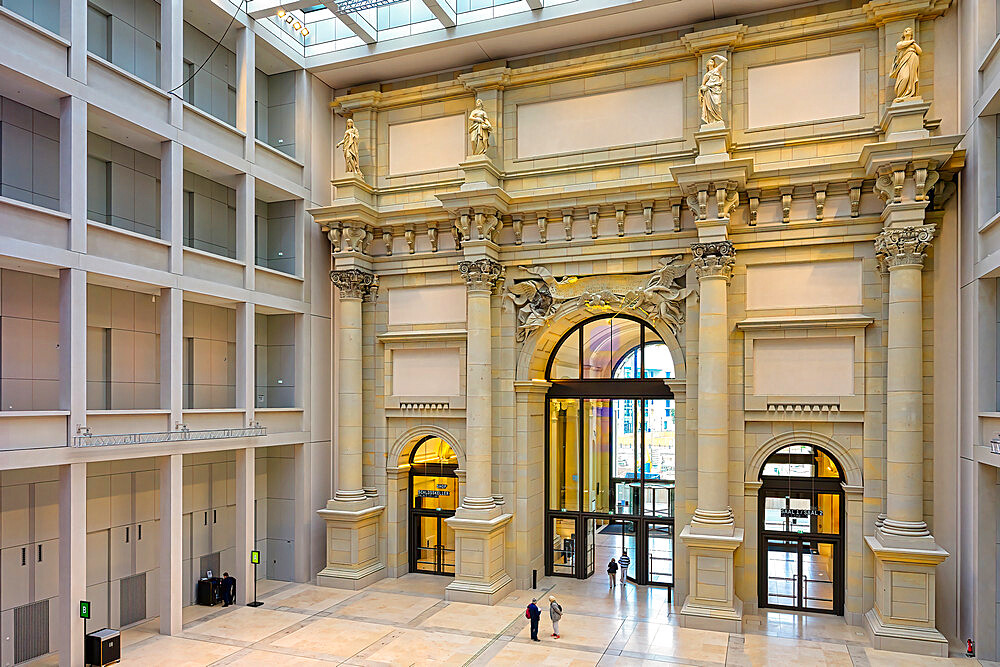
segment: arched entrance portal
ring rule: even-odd
[[[759,599],[761,606],[827,613],[842,615],[844,611],[844,532],[845,517],[842,468],[834,457],[822,448],[814,445],[798,444],[784,447],[767,457],[760,473],[759,511],[760,521]]]
[[[426,435],[413,447],[409,459],[409,510],[410,514],[409,521],[409,571],[454,576],[455,570],[455,541],[453,532],[445,520],[453,516],[458,505],[458,460],[450,445],[439,437]]]
[[[598,316],[581,322],[561,338],[548,362],[546,378],[552,384],[547,393],[546,466],[546,566],[547,574],[587,578],[627,549],[631,562],[627,575],[640,584],[673,585],[675,445],[674,397],[667,383],[674,370],[670,351],[652,327],[636,318],[620,314],[612,317]]]

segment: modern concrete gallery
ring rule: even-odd
[[[747,618],[768,609],[844,618],[876,649],[946,656],[974,638],[979,658],[1000,660],[998,570],[1000,482],[1000,225],[1000,8],[985,0],[714,0],[398,0],[279,3],[275,0],[2,0],[0,27],[0,664],[18,664],[40,657],[82,665],[78,601],[91,600],[94,625],[126,628],[157,618],[161,635],[181,635],[198,579],[212,570],[252,581],[251,549],[261,551],[257,578],[358,591],[413,572],[442,575],[445,601],[494,605],[543,578],[602,579],[608,559],[628,549],[632,585],[671,589],[673,621],[685,628],[741,634]]]

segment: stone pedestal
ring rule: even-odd
[[[385,564],[379,559],[379,525],[384,506],[371,507],[369,501],[357,501],[349,502],[330,500],[325,508],[317,512],[326,523],[327,540],[326,544],[327,566],[317,574],[317,585],[352,590],[358,590],[385,577]]]
[[[950,555],[931,540],[912,540],[913,546],[897,546],[902,540],[890,540],[894,546],[885,545],[879,535],[864,538],[875,557],[875,605],[865,616],[865,626],[876,649],[898,651],[944,657],[948,656],[948,640],[935,628],[935,568]]]
[[[461,186],[461,190],[500,187],[501,173],[495,165],[492,159],[486,155],[467,156],[466,160],[458,165],[465,173],[465,183]]]
[[[686,526],[679,537],[688,548],[690,592],[683,605],[679,619],[683,627],[738,633],[742,631],[743,602],[735,595],[734,554],[743,541],[743,529],[737,529],[729,536],[699,534],[692,531],[692,526]]]
[[[456,578],[446,589],[445,600],[493,605],[504,599],[514,588],[514,584],[505,567],[505,530],[514,516],[510,514],[497,515],[491,518],[470,518],[480,514],[485,515],[489,513],[459,509],[457,516],[445,520],[454,532],[456,547]]]
[[[695,164],[699,165],[708,163],[723,162],[729,160],[729,134],[724,122],[719,121],[704,125],[694,134],[698,149],[698,155],[695,159]]]
[[[924,102],[921,97],[899,102],[894,102],[884,109],[879,125],[886,136],[886,141],[902,141],[916,139],[926,139],[931,135],[924,125],[924,119],[930,107],[930,103]]]

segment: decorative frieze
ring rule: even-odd
[[[484,258],[473,261],[462,261],[458,263],[459,270],[470,291],[494,291],[502,285],[505,275],[505,268],[500,263],[488,258]]]
[[[683,302],[694,290],[677,284],[677,280],[686,274],[689,265],[677,256],[660,258],[660,269],[648,274],[602,275],[578,277],[570,275],[558,281],[547,268],[539,266],[523,266],[518,268],[536,277],[509,285],[504,297],[515,308],[517,315],[516,341],[523,342],[532,331],[545,326],[560,314],[582,308],[597,312],[620,312],[624,310],[636,311],[654,321],[661,321],[674,333],[678,332],[684,320]]]
[[[694,259],[692,265],[699,280],[708,277],[725,277],[727,281],[731,278],[733,267],[735,263],[735,249],[731,241],[715,241],[703,243],[692,243],[691,248]]]
[[[875,252],[880,268],[883,272],[898,266],[916,265],[921,267],[926,256],[925,251],[932,241],[936,228],[934,224],[908,227],[885,229],[875,238]]]
[[[354,268],[342,270],[334,270],[330,272],[330,277],[333,284],[338,288],[341,299],[361,299],[367,301],[374,301],[377,295],[378,283],[378,276],[374,274]]]
[[[848,182],[850,203],[851,217],[854,218],[859,217],[860,213],[860,201],[863,182],[862,180],[852,180]]]

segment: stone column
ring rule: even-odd
[[[728,323],[727,288],[735,260],[735,249],[729,240],[692,244],[693,266],[700,283],[700,310],[698,334],[697,435],[697,507],[690,523],[680,535],[687,547],[690,561],[690,591],[682,609],[681,621],[684,626],[735,632],[741,632],[742,602],[735,594],[734,553],[743,541],[743,530],[736,528],[729,500],[728,473],[729,468]]]
[[[183,600],[182,588],[183,584],[183,530],[182,526],[183,510],[183,454],[173,454],[161,457],[158,462],[160,485],[160,538],[159,553],[160,559],[159,570],[160,574],[159,587],[160,633],[164,635],[176,635],[181,633],[183,622],[182,616]]]
[[[245,605],[253,600],[253,582],[255,570],[250,561],[251,551],[256,548],[256,524],[255,499],[256,453],[254,448],[236,449],[236,515],[235,562],[233,575],[237,580],[236,604]],[[266,570],[259,575],[266,576]]]
[[[513,515],[503,513],[492,494],[492,334],[491,301],[493,293],[503,281],[505,268],[488,255],[460,262],[458,268],[468,287],[467,325],[466,482],[462,503],[455,516],[447,521],[454,531],[456,540],[456,580],[446,588],[446,599],[493,604],[503,599],[514,585],[505,568],[505,530]],[[472,251],[487,250],[479,247]]]
[[[866,615],[866,623],[876,648],[948,656],[948,643],[935,626],[935,568],[949,555],[936,544],[924,520],[923,495],[923,372],[922,275],[923,261],[935,231],[935,225],[891,226],[895,204],[889,203],[885,217],[890,225],[875,239],[875,250],[881,269],[888,273],[889,285],[886,417],[887,498],[885,516],[876,528],[875,536],[865,538],[875,557],[875,605]]]
[[[60,501],[59,508],[59,600],[56,606],[57,622],[53,625],[57,630],[56,648],[59,652],[59,666],[72,667],[83,664],[83,622],[79,615],[79,602],[87,599],[87,546],[86,523],[87,488],[87,462],[77,462],[59,466]]]
[[[331,280],[339,290],[340,306],[337,321],[339,344],[337,369],[338,373],[337,485],[334,497],[318,512],[327,524],[327,565],[316,577],[320,585],[357,590],[385,576],[385,566],[378,556],[378,526],[384,506],[378,505],[376,499],[366,495],[363,486],[363,451],[362,428],[363,400],[362,369],[362,302],[374,300],[378,285],[378,277],[364,268],[353,267],[331,272]]]

